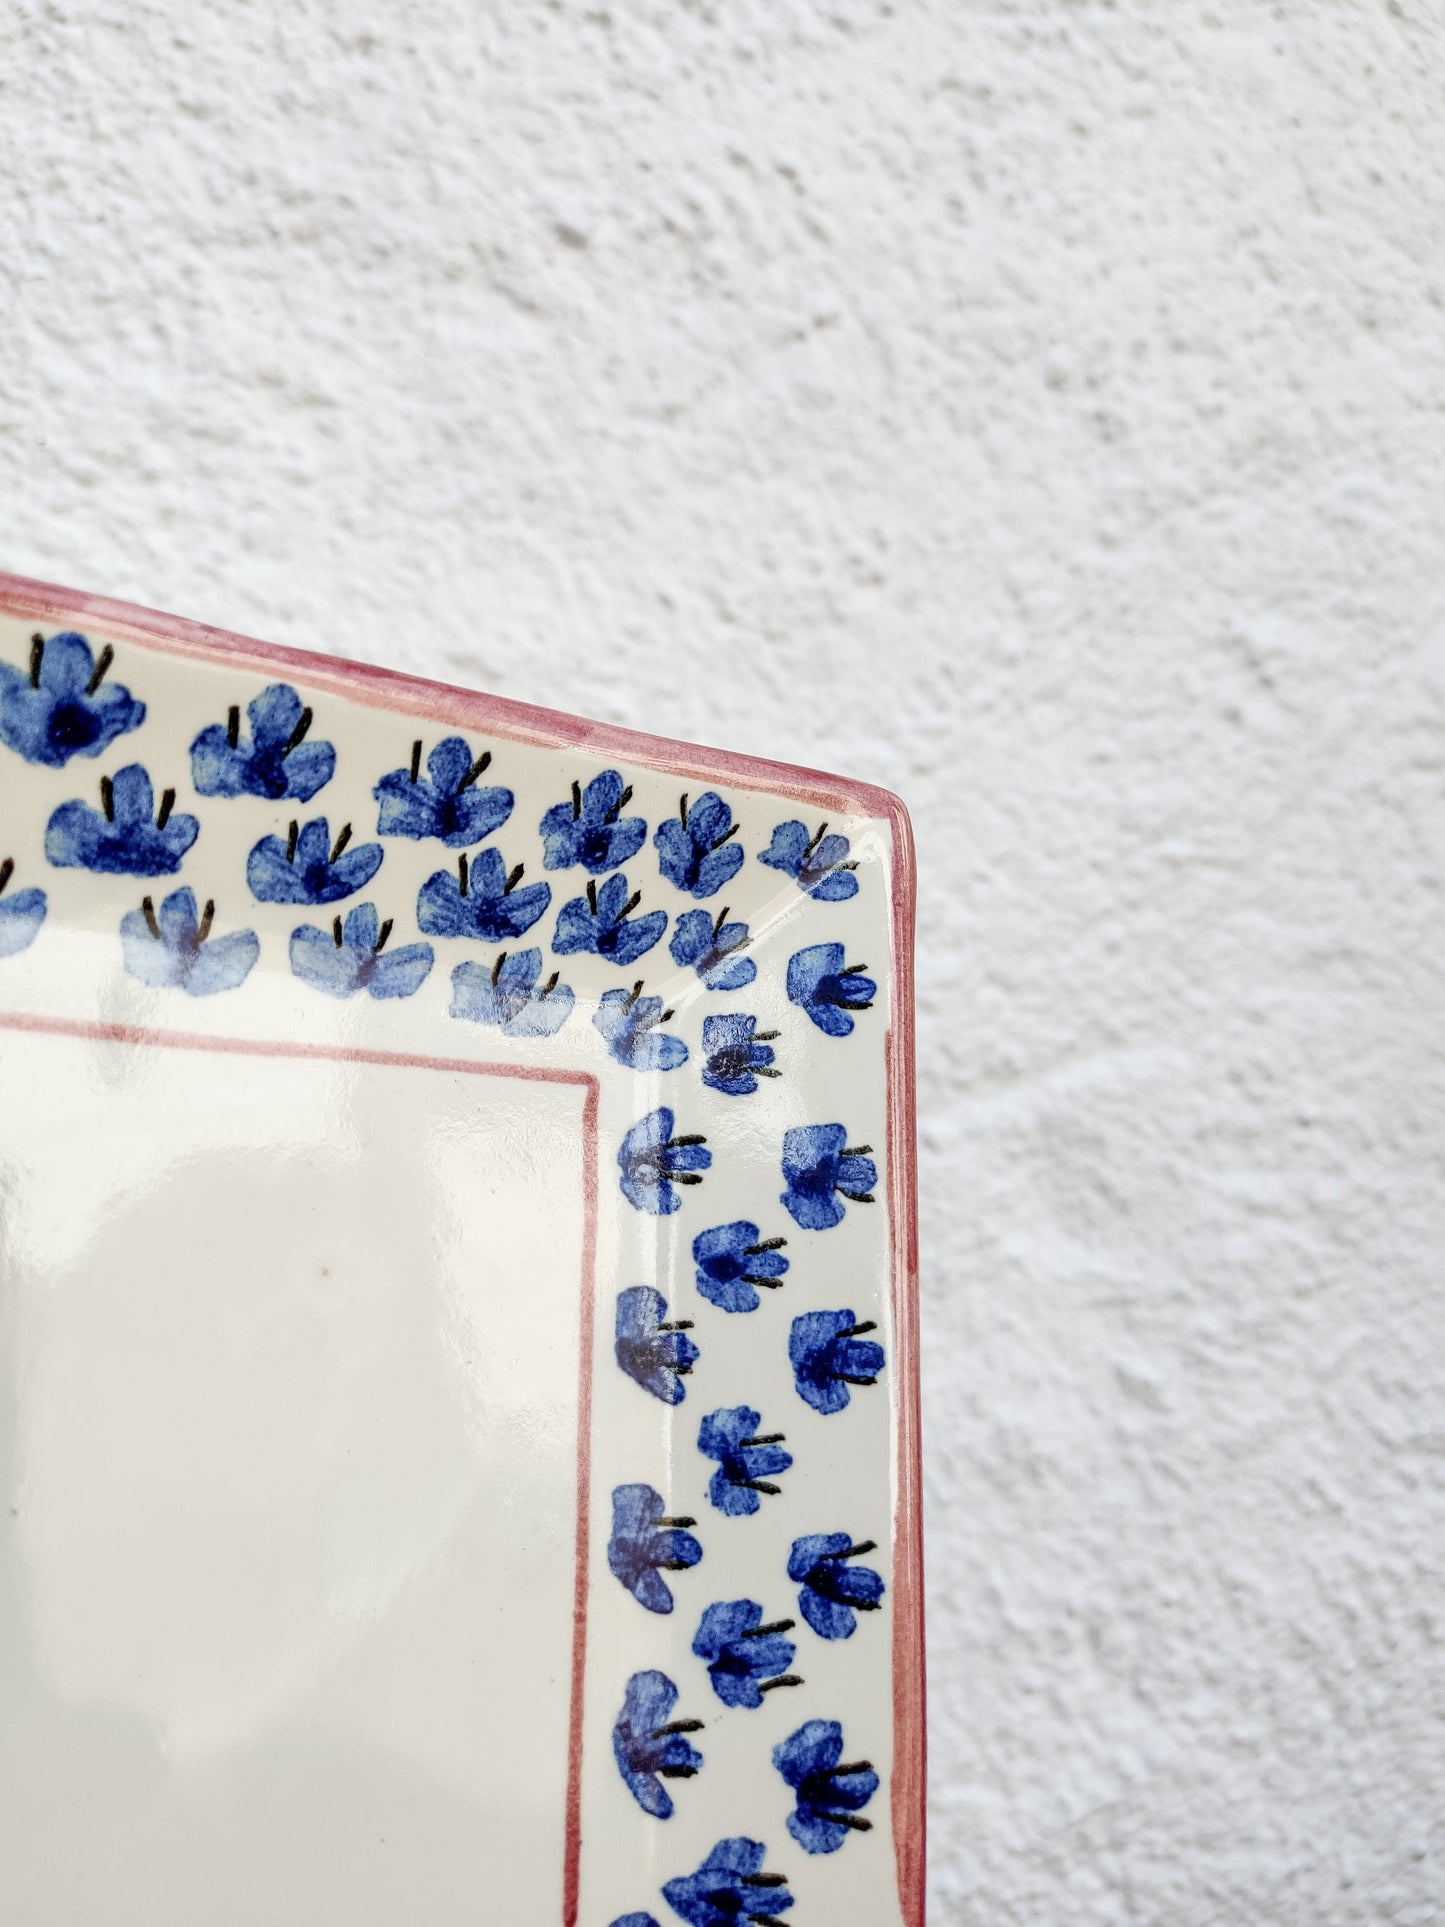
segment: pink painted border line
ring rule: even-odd
[[[0,572],[0,612],[35,620],[88,625],[117,641],[129,641],[177,656],[281,670],[351,701],[471,726],[496,736],[543,747],[574,747],[639,765],[783,796],[827,810],[887,820],[892,833],[891,912],[893,1019],[886,1041],[888,1089],[888,1176],[891,1223],[891,1295],[898,1391],[897,1489],[892,1548],[894,1582],[892,1823],[901,1910],[906,1927],[925,1927],[926,1698],[918,1342],[918,1267],[913,990],[917,870],[910,822],[903,801],[886,789],[827,773],[652,735],[338,658],[277,646],[120,601]],[[570,1888],[575,1921],[576,1866]]]
[[[585,1089],[583,1122],[584,1142],[584,1233],[577,1434],[577,1495],[567,1792],[565,1814],[563,1927],[576,1927],[579,1905],[582,1773],[584,1738],[584,1680],[586,1659],[589,1576],[591,1486],[591,1440],[598,1219],[599,1080],[589,1073],[579,1075]]]
[[[599,1080],[591,1073],[400,1052],[267,1040],[248,1040],[103,1022],[0,1011],[0,1030],[232,1055],[328,1061],[569,1085],[583,1089],[583,1186],[584,1220],[579,1317],[579,1367],[576,1472],[577,1501],[574,1540],[574,1580],[568,1721],[568,1763],[564,1811],[563,1927],[576,1927],[580,1871],[584,1683],[587,1639],[588,1557],[590,1539],[591,1423],[597,1253]]]

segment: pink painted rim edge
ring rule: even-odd
[[[913,982],[916,905],[916,862],[910,818],[901,798],[885,788],[832,774],[611,725],[342,658],[271,644],[168,613],[0,571],[0,612],[45,620],[80,619],[114,636],[190,658],[234,660],[279,668],[357,702],[466,723],[507,739],[545,747],[572,746],[629,761],[888,821],[893,845],[891,888],[895,1015],[887,1037],[889,1197],[892,1210],[891,1292],[898,1394],[898,1485],[892,1549],[894,1574],[892,1827],[901,1911],[907,1927],[924,1927],[926,1843],[926,1670],[923,1574]]]
[[[894,1746],[891,1791],[893,1833],[900,1905],[905,1927],[924,1927],[926,1903],[927,1762],[926,1655],[922,1497],[914,996],[916,861],[909,817],[900,802],[892,821],[894,851],[892,901],[894,988],[893,1021],[885,1041],[888,1096],[888,1185],[892,1217],[891,1288],[895,1367],[898,1371],[898,1487],[893,1539],[893,1686]]]

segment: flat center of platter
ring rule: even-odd
[[[0,1035],[0,1088],[25,1089],[25,1106],[0,1104],[0,1919],[59,1927],[363,1927],[555,1918],[560,1907],[573,1679],[573,1604],[579,1516],[579,1383],[584,1379],[588,1158],[582,1089],[407,1061],[161,1046],[134,1038]]]

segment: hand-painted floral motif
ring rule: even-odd
[[[664,1500],[651,1486],[641,1483],[618,1486],[613,1492],[613,1524],[608,1546],[608,1569],[647,1610],[659,1614],[671,1614],[674,1604],[672,1593],[661,1573],[683,1571],[695,1566],[702,1559],[702,1546],[687,1528],[697,1523],[692,1518],[664,1517]]]
[[[886,1364],[883,1347],[863,1335],[876,1329],[875,1320],[856,1322],[852,1310],[806,1312],[793,1320],[789,1341],[789,1352],[797,1392],[813,1409],[827,1416],[843,1410],[850,1402],[852,1386],[871,1387]]]
[[[643,997],[641,979],[627,992],[618,987],[604,992],[592,1021],[603,1037],[614,1060],[633,1071],[667,1071],[678,1067],[687,1060],[688,1047],[681,1039],[655,1028],[672,1017],[674,1012],[664,1008],[662,997]]]
[[[196,817],[174,810],[175,789],[165,789],[157,811],[150,779],[142,765],[128,765],[111,777],[100,778],[101,809],[95,810],[77,799],[61,804],[50,816],[45,838],[45,856],[54,867],[80,867],[97,874],[151,876],[174,874],[200,831]]]
[[[47,900],[45,890],[32,886],[6,895],[14,870],[14,859],[7,857],[0,864],[0,958],[12,956],[26,949],[34,940],[46,916]]]
[[[122,685],[105,681],[115,653],[107,644],[96,659],[85,636],[69,631],[45,640],[38,632],[32,638],[28,670],[0,662],[0,741],[31,763],[59,768],[76,755],[97,756],[118,736],[141,726],[147,708]]]
[[[189,887],[183,887],[164,898],[158,913],[150,896],[146,896],[140,909],[127,912],[119,925],[125,971],[153,988],[179,988],[194,997],[211,995],[238,987],[251,971],[259,955],[259,939],[250,929],[212,937],[215,902],[209,899],[198,918],[195,896]]]
[[[664,933],[668,921],[666,911],[654,911],[638,916],[631,915],[641,901],[641,892],[630,892],[625,875],[618,872],[600,887],[589,878],[584,896],[569,900],[560,911],[552,946],[557,955],[589,952],[625,967],[654,947]]]
[[[870,1009],[877,984],[865,974],[865,964],[844,965],[845,949],[841,943],[822,943],[797,951],[789,960],[786,981],[788,999],[805,1010],[814,1024],[828,1036],[844,1037],[854,1030],[854,1019],[850,1012]]]
[[[665,1821],[673,1815],[674,1803],[662,1780],[693,1778],[704,1765],[704,1757],[685,1736],[703,1729],[704,1722],[694,1718],[673,1719],[669,1718],[679,1696],[675,1683],[659,1670],[635,1672],[628,1680],[623,1706],[612,1731],[613,1753],[620,1775],[640,1807],[654,1817]]]
[[[467,960],[453,970],[450,1016],[498,1027],[505,1036],[536,1038],[554,1035],[565,1023],[574,1006],[574,994],[554,970],[541,985],[542,953],[535,947],[511,954],[501,951],[489,971],[481,964]]]
[[[729,1517],[755,1514],[760,1509],[761,1495],[776,1495],[782,1489],[770,1481],[793,1465],[792,1455],[782,1448],[784,1433],[759,1434],[760,1412],[745,1405],[717,1410],[704,1418],[699,1429],[698,1448],[703,1455],[718,1462],[718,1469],[711,1477],[707,1494],[712,1504]]]
[[[668,1216],[680,1208],[681,1199],[674,1187],[700,1184],[712,1160],[702,1134],[673,1135],[675,1118],[671,1108],[662,1105],[630,1127],[617,1153],[621,1190],[632,1206],[651,1215]]]
[[[856,1613],[878,1610],[885,1587],[881,1576],[871,1568],[850,1563],[877,1549],[870,1539],[854,1545],[848,1533],[809,1534],[793,1541],[787,1568],[789,1578],[800,1585],[799,1607],[808,1625],[821,1637],[831,1640],[850,1638],[856,1627]]]
[[[733,878],[744,861],[742,846],[732,841],[738,830],[729,806],[716,792],[707,792],[689,807],[688,796],[681,796],[678,817],[664,820],[654,833],[661,874],[679,889],[699,898],[712,896]]]
[[[720,1840],[694,1874],[666,1882],[662,1891],[670,1907],[691,1927],[739,1927],[739,1923],[750,1922],[756,1927],[779,1927],[779,1916],[795,1904],[784,1876],[762,1872],[767,1850],[763,1843],[741,1836]]]
[[[790,1927],[894,1916],[896,1886],[870,1749],[898,1754],[900,1785],[914,1785],[912,1706],[891,1738],[887,1622],[894,1588],[873,1474],[889,1471],[893,1416],[884,1232],[863,1207],[901,1194],[902,1144],[884,1146],[885,1090],[906,1074],[885,952],[895,931],[887,826],[841,782],[816,802],[744,793],[722,758],[713,777],[680,774],[665,749],[607,768],[609,732],[537,728],[482,750],[483,707],[462,705],[467,721],[407,719],[374,687],[359,703],[252,655],[134,668],[135,645],[63,634],[0,666],[0,759],[8,755],[11,813],[0,855],[0,959],[21,1002],[70,1007],[77,966],[97,993],[118,976],[179,1034],[186,998],[230,992],[296,1007],[281,1031],[349,1044],[389,1044],[412,1060],[554,1081],[570,1115],[585,1104],[588,1327],[601,1317],[579,1396],[595,1410],[587,1582],[607,1588],[588,1639],[589,1691],[581,1709],[584,1805],[599,1780],[572,1882],[588,1927]],[[720,1839],[704,1863],[698,1823],[709,1812],[770,1842],[797,1882],[771,1872],[760,1839]],[[51,925],[100,930],[92,967]],[[681,1848],[659,1863],[643,1836],[660,1822]],[[627,1607],[591,1569],[602,1546]],[[768,1144],[784,1181],[781,1212],[768,1182]],[[239,1027],[251,1039],[274,1030],[257,1009]],[[788,1413],[782,1368],[809,1409]],[[121,685],[143,681],[150,708]]]
[[[762,1606],[750,1599],[710,1604],[704,1613],[691,1646],[694,1654],[708,1664],[709,1675],[718,1698],[728,1707],[758,1709],[766,1692],[803,1683],[788,1671],[797,1649],[784,1635],[796,1624],[791,1618],[764,1624]]]
[[[295,976],[334,997],[344,999],[363,991],[376,1000],[411,997],[428,976],[435,958],[431,944],[411,944],[385,950],[393,927],[391,918],[381,924],[374,904],[366,903],[351,910],[344,921],[338,913],[329,931],[305,924],[292,933],[289,958]]]
[[[762,1241],[758,1225],[748,1221],[737,1221],[701,1232],[693,1241],[692,1254],[696,1267],[696,1286],[702,1295],[721,1310],[736,1313],[752,1312],[760,1303],[757,1288],[779,1288],[782,1276],[788,1269],[788,1260],[779,1254],[786,1241],[782,1236]]]
[[[416,905],[419,928],[427,935],[468,938],[487,943],[515,942],[545,913],[551,899],[551,886],[545,882],[519,887],[526,868],[519,862],[508,871],[500,851],[490,846],[469,859],[465,852],[459,857],[455,876],[445,870],[433,873],[420,888]]]
[[[583,788],[574,780],[570,801],[559,803],[546,810],[539,827],[545,843],[544,867],[549,870],[564,869],[580,864],[595,877],[619,868],[638,853],[646,837],[646,821],[640,816],[623,817],[621,813],[634,794],[615,770],[604,770]]]
[[[756,978],[756,965],[752,959],[738,954],[750,941],[748,925],[741,921],[727,921],[728,910],[725,905],[715,918],[702,909],[686,911],[678,918],[669,947],[673,961],[681,968],[693,968],[706,988],[716,991],[729,991],[744,988]]]
[[[783,1778],[795,1792],[796,1806],[786,1823],[790,1834],[809,1854],[831,1853],[841,1847],[851,1831],[869,1832],[872,1822],[857,1816],[878,1789],[879,1777],[868,1760],[842,1764],[843,1740],[840,1722],[814,1719],[807,1722],[774,1748],[773,1761]]]
[[[872,1203],[878,1173],[869,1146],[846,1147],[846,1129],[839,1123],[795,1127],[785,1133],[782,1156],[782,1170],[787,1187],[780,1200],[800,1226],[817,1231],[840,1224],[846,1212],[839,1195],[858,1203]]]
[[[414,742],[409,766],[390,771],[376,783],[372,794],[379,805],[377,834],[418,839],[437,838],[449,847],[459,849],[477,843],[507,822],[514,805],[513,791],[504,787],[480,787],[477,780],[492,763],[489,750],[473,758],[469,743],[458,735],[439,741],[427,758],[427,776],[420,775],[421,739]]]
[[[241,737],[239,705],[230,707],[226,725],[210,724],[194,738],[190,751],[193,784],[200,795],[232,798],[245,794],[276,800],[288,798],[307,803],[332,777],[337,756],[330,742],[307,740],[314,714],[290,685],[276,682],[247,704],[250,740]]]
[[[682,1383],[699,1356],[698,1346],[685,1335],[692,1327],[692,1320],[666,1321],[667,1301],[654,1287],[638,1286],[622,1290],[617,1301],[615,1336],[616,1357],[621,1368],[643,1388],[665,1403],[676,1405],[684,1400],[686,1388]]]
[[[856,860],[851,859],[849,839],[841,834],[827,834],[827,823],[821,824],[811,837],[802,821],[792,820],[776,826],[768,850],[759,853],[759,861],[792,876],[805,894],[818,901],[833,902],[846,900],[857,894]]]
[[[258,901],[314,906],[334,903],[356,893],[370,882],[381,865],[383,854],[380,844],[372,843],[351,847],[351,824],[345,824],[332,844],[327,817],[320,817],[300,827],[293,819],[285,839],[273,835],[262,838],[251,850],[247,865],[247,882]]]
[[[701,1077],[705,1084],[727,1095],[746,1095],[756,1091],[758,1077],[775,1078],[782,1074],[772,1066],[775,1054],[769,1041],[779,1036],[776,1030],[756,1031],[757,1017],[739,1013],[726,1013],[704,1018],[702,1040],[705,1059]]]

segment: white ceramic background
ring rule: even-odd
[[[9,1366],[0,1389],[0,1470],[14,1507],[0,1552],[0,1670],[8,1713],[0,1734],[0,1914],[74,1927],[204,1919],[225,1927],[288,1919],[382,1927],[419,1909],[438,1926],[474,1922],[483,1893],[498,1920],[561,1920],[576,1504],[575,1423],[583,1230],[581,1089],[442,1076],[431,1070],[216,1055],[89,1039],[0,1033],[6,1104],[0,1118],[0,1329]]]
[[[196,8],[23,0],[3,22],[5,554],[10,565],[232,625],[715,742],[874,775],[911,803],[922,853],[922,1084],[936,1920],[950,1927],[1426,1923],[1440,1911],[1439,1479],[1442,909],[1439,343],[1445,21],[1435,0],[1116,0],[1113,5],[757,0],[711,11],[682,3]]]

